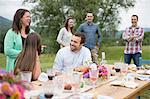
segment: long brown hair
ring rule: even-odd
[[[34,69],[36,63],[37,55],[37,51],[39,56],[41,52],[41,40],[40,35],[39,35],[36,33],[32,33],[28,35],[25,41],[24,47],[22,51],[19,55],[16,60],[15,71],[14,69],[14,74],[16,74],[20,71],[31,71],[31,73]]]
[[[65,23],[65,27],[67,30],[68,32],[68,23],[70,19],[74,19],[72,17],[68,17]],[[73,27],[70,28],[71,32],[72,34],[73,32]]]
[[[16,32],[17,33],[21,32],[22,25],[21,24],[21,19],[26,12],[27,12],[31,13],[27,10],[25,9],[18,9],[15,14],[14,17],[12,26],[12,30]],[[28,34],[30,30],[29,26],[27,26],[25,30],[25,33]]]

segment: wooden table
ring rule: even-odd
[[[90,89],[92,90],[86,91],[93,94],[95,95],[93,96],[101,95],[113,97],[115,99],[135,99],[135,97],[139,96],[139,95],[145,91],[145,90],[150,89],[150,82],[146,81],[135,80],[135,82],[139,84],[139,86],[137,88],[133,89],[128,88],[119,86],[111,86],[110,83],[107,83],[98,87],[94,90]],[[32,83],[34,86],[34,90],[38,89],[37,90],[41,88],[41,86],[42,82],[36,81],[32,82]],[[47,83],[51,83],[51,81],[47,81],[49,82],[45,82]]]
[[[150,89],[150,82],[146,81],[141,81],[137,80],[135,81],[139,84],[138,88],[133,89],[117,86],[111,86],[110,83],[108,83],[99,87],[98,86],[95,90],[91,90],[88,92],[93,93],[94,93],[95,96],[100,95],[110,96],[114,98],[115,99],[134,99],[142,93],[147,89]]]

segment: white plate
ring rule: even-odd
[[[116,81],[118,80],[111,82],[110,81],[110,85],[119,86],[123,86],[123,82],[121,81]]]
[[[107,96],[99,95],[98,94],[97,99],[115,99],[113,97]]]
[[[74,91],[72,90],[63,90],[64,93],[72,93]]]

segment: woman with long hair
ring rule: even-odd
[[[74,21],[72,17],[70,17],[66,20],[65,25],[63,28],[60,29],[57,39],[58,44],[59,43],[61,48],[67,46],[69,46],[71,41],[71,39],[73,32]]]
[[[33,32],[32,28],[31,30],[30,28],[31,16],[29,11],[25,9],[18,9],[15,14],[14,17],[12,25],[12,28],[8,30],[8,32],[6,34],[4,41],[4,52],[7,58],[6,66],[6,70],[9,72],[15,71],[14,70],[14,63],[16,58],[21,51],[24,43],[25,38],[26,38],[29,33]]]
[[[37,79],[41,72],[40,62],[39,60],[39,56],[41,52],[41,40],[40,35],[39,35],[36,33],[32,33],[28,35],[25,41],[23,50],[21,52],[18,56],[16,60],[16,64],[15,66],[14,73],[15,75],[19,73],[21,71],[31,71],[32,73],[32,80],[37,80]]]

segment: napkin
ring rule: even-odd
[[[24,94],[25,99],[32,99],[30,98],[36,96],[40,95],[41,91],[42,90],[29,90],[31,91],[26,91]]]
[[[113,97],[101,95],[99,95],[98,94],[97,99],[115,99]]]
[[[38,79],[39,81],[46,82],[48,81],[48,75],[45,73],[43,72],[39,75]]]
[[[110,85],[119,86],[130,88],[134,89],[134,88],[138,87],[138,83],[137,83],[130,81],[114,81],[110,83]]]
[[[137,79],[144,81],[150,81],[150,76],[148,75],[138,75]]]
[[[110,85],[119,86],[124,86],[123,82],[121,81],[115,80],[117,81],[110,82]]]
[[[80,95],[80,99],[93,99],[94,97],[94,95],[90,93],[83,93],[81,94]]]
[[[130,82],[126,81],[128,82],[124,82],[124,86],[128,88],[134,89],[134,88],[138,87],[138,83],[132,82],[128,81]]]

